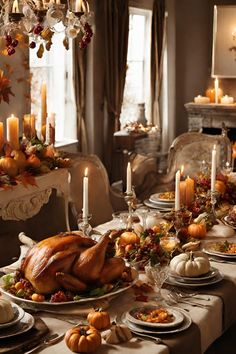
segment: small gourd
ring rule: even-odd
[[[207,273],[210,269],[210,263],[208,257],[203,253],[199,251],[195,252],[188,252],[180,254],[176,256],[171,260],[170,265],[170,269],[176,273],[181,276],[192,277],[196,277]]]
[[[92,353],[96,351],[101,345],[101,335],[99,331],[93,327],[91,326],[78,326],[68,330],[65,335],[65,341],[67,346],[72,352],[79,353]]]
[[[26,166],[26,157],[24,153],[22,151],[18,150],[13,150],[11,154],[12,157],[13,155],[13,158],[17,164],[19,171],[20,172],[24,171]]]
[[[0,167],[5,173],[11,177],[15,177],[18,173],[18,166],[16,162],[13,158],[9,157],[4,157],[0,159]]]
[[[110,329],[106,331],[103,335],[104,340],[109,344],[118,344],[120,343],[129,341],[132,337],[132,334],[130,330],[127,326],[123,324],[119,324],[113,323]]]
[[[98,330],[102,330],[107,329],[111,326],[110,317],[109,313],[100,309],[98,309],[94,311],[89,313],[87,317],[87,320],[90,325],[94,327]]]
[[[128,245],[129,244],[139,244],[140,242],[140,238],[136,233],[127,231],[121,234],[119,241],[119,245],[124,246]]]
[[[204,238],[206,235],[207,229],[206,231],[206,226],[205,222],[200,222],[202,223],[193,223],[188,226],[188,232],[189,236],[193,237],[194,238],[201,239],[199,238]]]

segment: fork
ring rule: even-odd
[[[157,337],[147,334],[137,332],[132,329],[131,328],[131,332],[139,339],[139,338],[142,339],[148,339],[156,344],[161,344],[162,342],[161,338]]]
[[[208,308],[208,305],[201,304],[196,302],[191,301],[191,299],[187,300],[186,298],[185,300],[181,298],[175,293],[170,293],[167,295],[171,301],[176,304],[180,303],[184,303],[194,307],[206,308],[204,309]]]
[[[64,333],[59,335],[58,333],[54,333],[45,339],[38,345],[34,348],[24,353],[27,354],[31,354],[36,353],[41,349],[43,349],[47,347],[55,344],[59,342],[63,339],[65,334]]]

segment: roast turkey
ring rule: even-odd
[[[113,258],[106,259],[106,252],[109,241],[109,233],[106,234],[97,242],[87,237],[80,233],[70,233],[61,234],[42,240],[31,248],[24,259],[21,266],[21,270],[25,278],[30,281],[37,293],[46,294],[51,294],[62,287],[69,290],[79,292],[84,291],[90,284],[102,284],[111,282],[120,277],[125,268],[125,263],[120,257],[112,261]]]

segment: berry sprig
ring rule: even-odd
[[[13,55],[15,53],[15,49],[18,45],[18,40],[12,37],[12,35],[8,34],[5,35],[6,46],[7,52],[9,56]]]
[[[83,49],[87,47],[87,46],[90,42],[93,35],[93,32],[91,27],[87,21],[84,26],[84,33],[79,45],[80,49]]]

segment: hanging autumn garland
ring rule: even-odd
[[[3,101],[9,104],[10,97],[8,96],[15,96],[13,92],[11,91],[10,80],[10,79],[5,76],[3,70],[0,69],[0,104]]]

